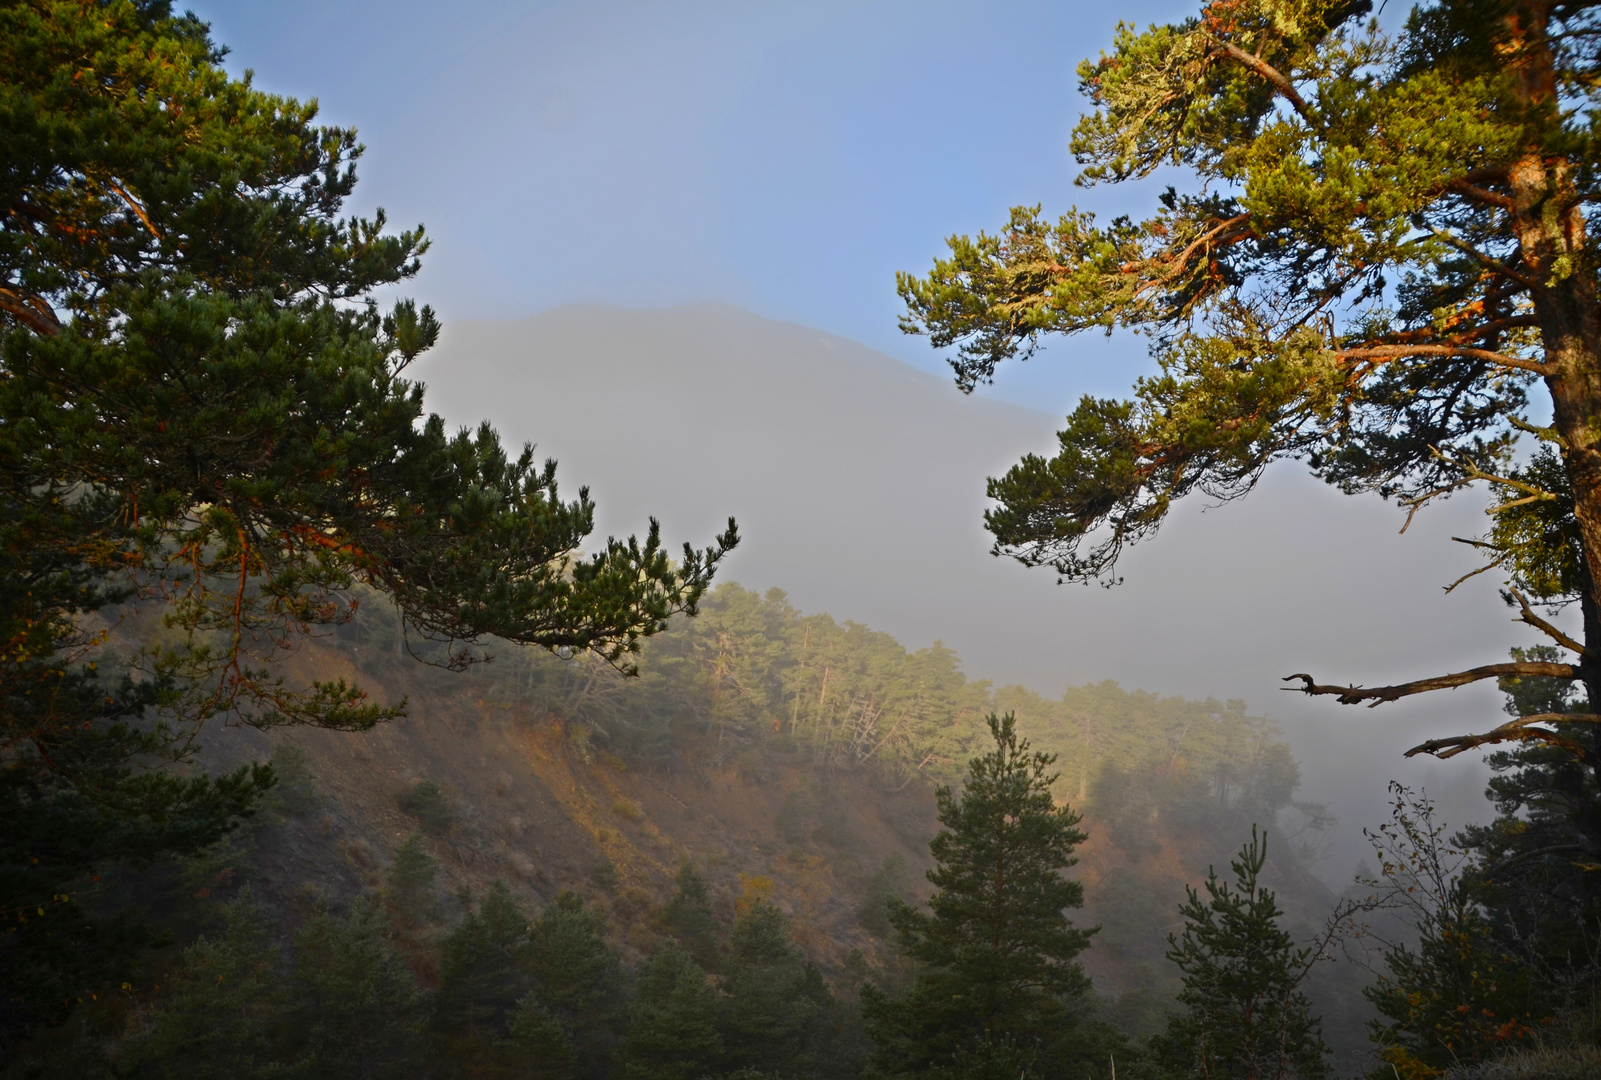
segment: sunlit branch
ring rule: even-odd
[[[1432,327],[1383,335],[1391,343],[1414,341],[1424,344],[1460,345],[1494,335],[1505,330],[1537,326],[1539,321],[1532,315],[1517,315],[1483,322],[1462,333],[1441,340],[1437,338],[1438,331]]]
[[[1191,258],[1197,250],[1206,247],[1223,238],[1232,230],[1242,225],[1249,225],[1250,213],[1242,213],[1231,218],[1223,220],[1194,240],[1171,261],[1175,268],[1157,280],[1153,285],[1161,285],[1181,275],[1189,264]]]
[[[154,238],[158,240],[163,239],[162,235],[154,226],[143,207],[122,187],[113,180],[106,180],[106,186],[117,195],[128,206]]]
[[[1517,588],[1509,588],[1508,593],[1519,602],[1521,610],[1518,620],[1542,632],[1563,647],[1579,655],[1585,655],[1587,651],[1585,647],[1550,623],[1535,614],[1526,596]]]
[[[1584,761],[1590,760],[1590,752],[1581,744],[1549,729],[1531,726],[1540,723],[1570,722],[1581,723],[1601,723],[1601,716],[1585,714],[1545,713],[1518,718],[1482,734],[1473,734],[1428,740],[1406,751],[1404,756],[1409,757],[1425,752],[1443,760],[1480,746],[1512,741],[1521,742],[1536,741],[1560,747]]]
[[[1309,119],[1309,106],[1285,75],[1261,59],[1222,39],[1214,38],[1212,48],[1217,52],[1240,64],[1268,81],[1291,105],[1303,119]]]
[[[0,285],[0,309],[14,316],[31,330],[43,336],[55,337],[61,331],[61,324],[50,305],[38,296],[22,292]]]
[[[1335,354],[1337,359],[1376,359],[1393,360],[1422,355],[1459,356],[1487,361],[1501,366],[1534,372],[1543,376],[1551,374],[1554,370],[1549,364],[1475,347],[1440,344],[1406,344],[1342,350]]]
[[[1482,203],[1510,211],[1514,208],[1514,202],[1510,196],[1488,190],[1463,179],[1451,181],[1448,186],[1451,191]]]
[[[1293,692],[1302,692],[1310,696],[1334,696],[1340,704],[1358,704],[1370,700],[1369,708],[1404,697],[1441,689],[1450,689],[1487,679],[1523,676],[1535,676],[1574,680],[1581,678],[1580,668],[1570,664],[1552,662],[1522,661],[1487,665],[1459,672],[1396,685],[1368,688],[1351,685],[1346,686],[1317,684],[1311,674],[1299,673],[1284,677],[1283,681],[1303,680],[1304,686],[1281,688]]]

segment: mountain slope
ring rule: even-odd
[[[1288,465],[1270,472],[1251,500],[1219,509],[1196,502],[1178,508],[1157,542],[1134,549],[1120,569],[1127,579],[1116,589],[1054,588],[1050,575],[993,558],[982,525],[985,482],[1028,452],[1051,452],[1058,415],[961,396],[950,383],[839,337],[717,304],[658,311],[575,305],[513,322],[447,323],[441,345],[418,364],[431,407],[458,424],[492,420],[511,441],[529,439],[560,462],[566,488],[589,483],[598,501],[600,532],[635,533],[657,514],[670,540],[704,543],[733,513],[746,537],[725,575],[758,590],[782,585],[802,607],[870,624],[917,648],[941,639],[960,653],[972,675],[1053,695],[1066,686],[1110,679],[1161,693],[1246,699],[1278,716],[1306,769],[1307,796],[1327,804],[1344,825],[1324,873],[1342,880],[1367,849],[1361,835],[1391,776],[1430,788],[1453,823],[1482,811],[1482,773],[1466,761],[1402,760],[1401,752],[1425,738],[1457,731],[1466,716],[1498,717],[1501,701],[1492,686],[1412,699],[1370,713],[1279,693],[1282,675],[1296,670],[1378,684],[1500,659],[1523,638],[1505,623],[1489,577],[1474,578],[1443,600],[1438,588],[1473,567],[1470,551],[1448,539],[1482,527],[1476,506],[1458,499],[1420,516],[1403,537],[1395,509],[1377,500],[1344,497]]]

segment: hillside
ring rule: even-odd
[[[418,970],[432,978],[429,945],[499,878],[535,911],[570,889],[590,898],[626,962],[636,963],[661,939],[663,912],[686,859],[705,876],[716,919],[726,929],[741,901],[767,896],[792,918],[796,941],[844,994],[863,976],[894,986],[901,971],[879,909],[886,895],[921,898],[935,821],[932,786],[959,781],[964,760],[978,750],[982,715],[991,708],[1016,710],[1025,734],[1059,756],[1058,796],[1085,813],[1089,838],[1075,873],[1088,887],[1082,922],[1103,927],[1085,959],[1112,1019],[1132,1035],[1154,1028],[1177,984],[1162,952],[1184,888],[1227,859],[1254,820],[1278,835],[1269,873],[1299,934],[1320,923],[1333,899],[1308,871],[1307,849],[1326,825],[1315,808],[1294,803],[1298,768],[1271,721],[1248,715],[1242,704],[1158,697],[1105,683],[1072,689],[1058,701],[966,679],[955,654],[938,645],[914,652],[866,627],[799,612],[776,590],[764,596],[727,584],[706,601],[701,615],[649,643],[639,679],[625,680],[600,663],[508,650],[461,675],[430,668],[405,655],[393,618],[373,606],[336,636],[311,641],[292,661],[299,677],[355,679],[389,700],[406,697],[410,715],[364,735],[308,730],[272,739],[242,728],[209,732],[204,762],[214,771],[270,756],[289,771],[288,794],[208,864],[205,902],[216,903],[247,886],[288,926],[324,905],[344,909],[365,891],[384,891],[398,850],[424,819],[401,808],[420,783],[439,786],[444,807],[425,842],[442,867],[437,921],[416,940]],[[1324,976],[1331,1039],[1347,1057],[1360,1048],[1348,974]]]
[[[1525,636],[1501,620],[1492,582],[1481,574],[1442,600],[1439,588],[1478,564],[1448,537],[1476,535],[1483,519],[1472,499],[1454,499],[1418,518],[1403,537],[1395,508],[1377,499],[1349,499],[1289,465],[1269,471],[1257,496],[1236,505],[1177,508],[1159,542],[1134,548],[1120,568],[1125,581],[1111,589],[1054,587],[1051,575],[991,557],[983,522],[985,478],[1000,474],[1026,452],[1048,452],[1071,400],[1043,401],[1033,410],[961,394],[946,380],[841,337],[719,304],[650,310],[584,305],[505,322],[447,321],[439,347],[417,361],[430,407],[459,425],[490,419],[510,442],[534,441],[537,455],[556,458],[565,491],[589,484],[598,502],[598,533],[637,533],[656,514],[669,540],[703,543],[733,514],[746,538],[725,573],[755,590],[782,586],[799,606],[868,624],[917,649],[940,639],[960,654],[969,675],[1057,695],[1068,686],[1109,679],[1169,695],[1244,699],[1279,718],[1303,768],[1305,797],[1327,804],[1340,823],[1321,873],[1339,889],[1368,849],[1362,837],[1391,777],[1431,790],[1457,824],[1483,812],[1483,770],[1460,758],[1446,764],[1400,754],[1424,738],[1454,732],[1465,714],[1499,715],[1494,687],[1464,688],[1443,699],[1424,696],[1370,712],[1280,693],[1282,675],[1301,670],[1375,685],[1502,659]]]

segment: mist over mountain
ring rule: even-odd
[[[1125,581],[1111,589],[1054,586],[1052,575],[992,557],[982,523],[985,478],[1001,473],[1025,452],[1051,452],[1059,416],[961,395],[953,385],[857,343],[720,304],[655,310],[570,305],[518,321],[449,323],[438,349],[418,365],[431,408],[462,425],[491,420],[510,442],[534,441],[539,455],[555,457],[568,492],[589,484],[599,502],[598,533],[636,533],[656,514],[669,541],[704,543],[732,513],[746,538],[723,574],[751,588],[783,587],[799,605],[882,628],[913,648],[942,639],[964,659],[970,675],[1055,696],[1065,687],[1103,679],[1170,694],[1240,698],[1281,720],[1303,766],[1303,797],[1324,802],[1342,819],[1336,845],[1318,870],[1337,882],[1366,851],[1358,829],[1380,817],[1387,778],[1426,786],[1452,823],[1483,814],[1482,769],[1472,760],[1403,759],[1403,751],[1428,737],[1494,725],[1503,700],[1490,684],[1364,710],[1279,692],[1282,677],[1293,672],[1374,685],[1495,661],[1529,635],[1497,618],[1496,582],[1487,574],[1442,597],[1442,587],[1474,567],[1470,550],[1450,540],[1483,529],[1480,504],[1463,498],[1427,508],[1401,536],[1402,513],[1375,498],[1345,498],[1290,463],[1274,468],[1251,498],[1228,506],[1180,505],[1156,542],[1135,549],[1119,567]]]

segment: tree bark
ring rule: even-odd
[[[1601,568],[1601,315],[1597,309],[1596,267],[1588,250],[1584,216],[1574,180],[1576,165],[1564,157],[1548,154],[1545,137],[1555,132],[1561,123],[1555,60],[1547,32],[1552,5],[1546,0],[1522,0],[1508,13],[1508,49],[1529,136],[1523,153],[1507,172],[1512,199],[1511,213],[1523,263],[1536,285],[1530,292],[1550,373],[1544,379],[1552,400],[1554,427],[1563,440],[1562,455],[1570,479],[1586,577],[1582,600],[1584,653],[1577,660],[1591,709],[1601,705],[1601,593],[1595,568]],[[1584,737],[1591,747],[1593,767],[1601,769],[1601,731]]]

